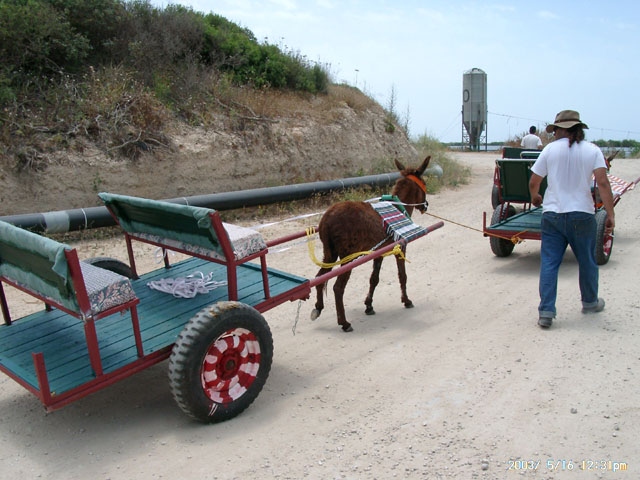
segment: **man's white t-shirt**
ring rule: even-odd
[[[538,149],[538,147],[542,146],[542,142],[540,138],[536,135],[532,134],[527,134],[522,138],[521,142],[521,146],[526,149]]]
[[[587,141],[575,142],[569,148],[569,139],[561,138],[547,145],[542,151],[531,169],[533,173],[547,178],[547,188],[544,194],[543,211],[562,213],[580,211],[594,214],[594,204],[591,189],[593,185],[593,171],[598,168],[606,168],[605,160],[601,150],[595,145]]]

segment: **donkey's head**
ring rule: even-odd
[[[415,207],[423,214],[427,211],[428,205],[426,198],[426,185],[423,176],[432,156],[427,156],[421,164],[417,167],[406,167],[396,159],[394,160],[396,167],[400,170],[401,176],[393,187],[392,194],[397,196],[404,205],[409,215],[411,215]]]
[[[618,154],[620,150],[617,150],[605,158],[607,169],[609,169],[611,168],[611,164],[612,162]]]

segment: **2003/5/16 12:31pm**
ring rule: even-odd
[[[628,470],[628,463],[609,460],[581,460],[577,461],[562,459],[549,459],[544,463],[540,460],[509,460],[507,463],[507,470],[536,470],[540,468],[545,468],[549,470],[558,471],[560,470],[565,471],[575,470],[592,471],[609,471],[616,472]]]

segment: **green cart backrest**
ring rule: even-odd
[[[531,170],[534,160],[498,159],[496,163],[500,173],[500,185],[502,200],[504,202],[526,203],[531,201],[529,190],[529,182],[531,175]],[[543,195],[546,188],[546,179],[544,179],[540,189],[540,194]]]
[[[539,156],[541,152],[539,151],[522,151],[520,155],[520,158],[525,159],[537,159]]]
[[[103,192],[98,195],[117,217],[121,227],[128,233],[133,234],[140,233],[154,235],[191,245],[195,245],[224,254],[210,216],[217,211],[211,209],[129,196],[107,193]]]
[[[64,306],[75,311],[79,308],[65,252],[71,247],[5,222],[0,221],[0,275]]]
[[[502,158],[509,159],[533,159],[537,158],[540,153],[540,150],[534,150],[526,149],[519,147],[503,147],[502,152]]]

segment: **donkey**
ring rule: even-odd
[[[323,245],[323,263],[332,263],[353,253],[382,247],[394,241],[386,233],[380,216],[368,202],[345,201],[333,205],[323,215],[318,227],[319,237]],[[407,212],[411,217],[414,207],[422,213],[426,212],[428,205],[426,198],[426,187],[422,176],[431,159],[428,155],[418,168],[406,168],[396,159],[395,164],[401,174],[392,191],[404,205]],[[351,274],[349,270],[338,276],[333,287],[336,305],[337,321],[345,332],[354,331],[351,325],[346,319],[343,298],[345,289]],[[369,282],[370,286],[365,302],[365,314],[370,315],[376,314],[372,305],[374,291],[379,281],[379,274],[383,257],[379,257],[373,260],[373,270]],[[396,260],[401,290],[401,300],[406,308],[412,308],[413,304],[406,294],[406,278],[405,259],[396,254]],[[317,301],[311,315],[312,321],[319,317],[324,307],[323,294],[326,284],[321,284],[316,287],[317,293]],[[320,268],[316,276],[329,272],[331,268]]]

